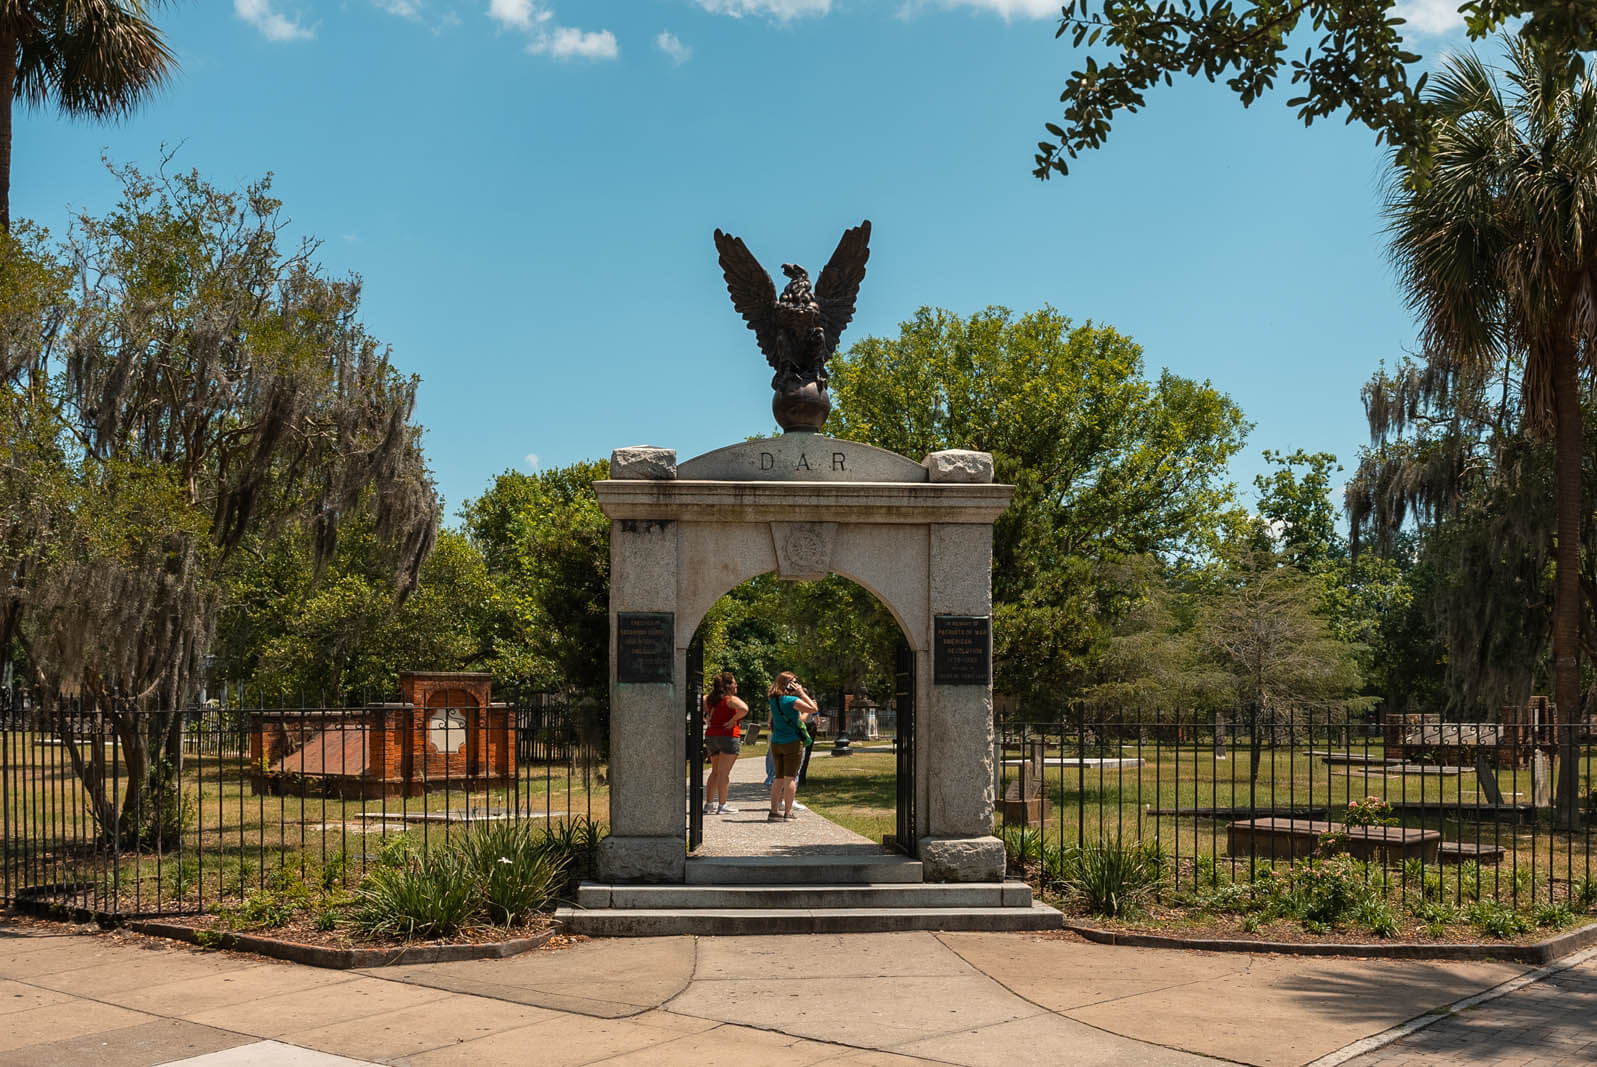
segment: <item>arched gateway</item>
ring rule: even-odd
[[[992,524],[1009,503],[1013,486],[993,484],[991,456],[974,451],[938,451],[919,463],[882,449],[795,430],[777,438],[732,445],[677,464],[673,450],[637,446],[612,453],[610,479],[594,483],[601,507],[612,522],[610,835],[600,846],[600,874],[608,882],[680,883],[685,879],[686,741],[683,728],[689,642],[707,611],[724,592],[767,571],[795,581],[841,574],[871,591],[895,616],[912,650],[915,715],[911,842],[929,882],[1001,882],[1005,871],[1005,848],[992,834],[994,806],[990,652]]]

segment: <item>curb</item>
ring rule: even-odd
[[[555,931],[549,930],[529,937],[482,944],[404,946],[397,948],[330,948],[229,931],[207,931],[177,924],[133,919],[122,924],[124,929],[143,934],[173,939],[199,945],[201,933],[207,935],[208,947],[245,951],[296,963],[332,969],[351,969],[506,958],[540,947],[549,941]]]
[[[1201,951],[1262,953],[1307,956],[1416,960],[1499,961],[1544,965],[1597,944],[1597,923],[1593,923],[1540,942],[1527,945],[1507,945],[1491,943],[1453,944],[1384,943],[1345,944],[1277,942],[1225,939],[1201,939],[1111,931],[1067,919],[1063,928],[1098,944],[1129,947],[1181,949]]]

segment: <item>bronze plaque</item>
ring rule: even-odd
[[[991,640],[989,616],[968,616],[940,615],[934,619],[934,685],[988,685],[990,681],[990,658]]]
[[[673,679],[674,653],[674,615],[670,613],[623,613],[617,613],[617,681],[623,683],[671,683]]]

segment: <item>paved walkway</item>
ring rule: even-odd
[[[1518,965],[1335,960],[1115,948],[1046,935],[924,933],[596,940],[504,960],[336,972],[115,934],[76,933],[0,920],[0,1065],[126,1067],[181,1063],[215,1067],[325,1067],[336,1063],[622,1065],[718,1064],[955,1065],[1006,1067],[1030,1064],[1182,1065],[1227,1062],[1300,1065],[1527,972]]]
[[[1592,959],[1497,998],[1463,1010],[1380,1049],[1346,1061],[1353,1067],[1440,1067],[1444,1065],[1513,1065],[1517,1067],[1572,1067],[1597,1063],[1597,959]]]
[[[729,782],[729,799],[737,814],[704,816],[704,841],[692,856],[742,856],[882,854],[885,850],[879,844],[822,817],[809,809],[799,811],[797,819],[776,823],[768,822],[769,788],[764,785],[764,760],[758,756],[737,760]],[[829,759],[824,746],[818,745],[812,754],[812,760]],[[893,756],[873,754],[849,759],[891,760]],[[798,802],[804,803],[804,786],[799,787]]]

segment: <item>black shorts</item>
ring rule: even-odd
[[[721,754],[739,755],[741,747],[741,738],[724,735],[705,735],[706,752],[712,755]]]

